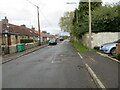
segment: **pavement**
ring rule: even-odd
[[[119,80],[119,68],[120,64],[117,62],[107,57],[103,57],[105,56],[99,54],[96,52],[88,52],[84,53],[80,53],[79,52],[80,56],[87,65],[89,65],[89,66],[96,75],[97,77],[102,83],[106,88],[118,88],[120,86],[119,83],[120,85]],[[94,76],[93,78],[95,78]]]
[[[39,46],[26,50],[25,51],[12,54],[3,55],[2,58],[2,64],[6,63],[10,61],[18,58],[25,55],[33,52],[45,47],[49,45],[47,44]]]

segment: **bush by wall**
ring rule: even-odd
[[[33,41],[33,39],[22,39],[21,38],[20,43],[32,43]]]
[[[118,53],[116,57],[119,61],[120,59],[120,53],[119,54]]]

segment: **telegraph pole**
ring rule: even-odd
[[[39,6],[36,5],[31,2],[32,1],[27,0],[28,2],[36,7],[37,7],[37,16],[38,22],[38,26],[39,38],[39,47],[41,44],[41,38],[40,31],[41,33],[40,29],[40,25],[39,12]]]
[[[40,34],[41,30],[40,32],[40,27],[39,14],[39,7],[37,6],[38,19],[38,26],[39,38],[39,47],[41,44],[41,38]]]

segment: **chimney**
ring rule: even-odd
[[[6,16],[5,15],[5,19],[2,19],[2,24],[7,24],[8,22],[8,20]]]
[[[21,25],[22,28],[26,28],[26,25],[22,24],[24,25]]]
[[[35,30],[35,27],[34,29],[33,25],[31,29]]]

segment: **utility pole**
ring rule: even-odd
[[[39,7],[37,6],[38,19],[38,26],[39,38],[39,47],[41,44],[41,38],[40,34],[41,30],[40,32],[40,27],[39,14]]]
[[[39,47],[41,44],[41,38],[40,31],[41,33],[40,29],[40,25],[39,12],[39,6],[36,5],[31,2],[32,1],[27,0],[28,2],[36,7],[37,7],[37,16],[38,22],[38,26],[39,38]]]
[[[89,0],[89,48],[91,48],[91,0]]]

